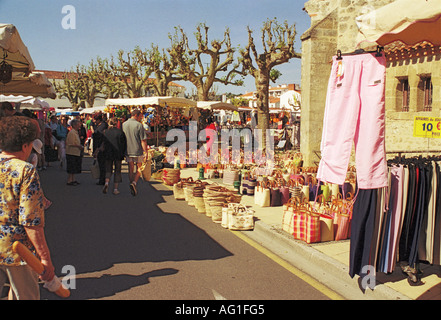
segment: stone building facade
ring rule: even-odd
[[[332,58],[340,49],[342,53],[355,51],[356,49],[375,50],[376,45],[363,44],[359,46],[356,41],[358,29],[354,18],[390,3],[395,0],[309,0],[304,5],[304,9],[311,18],[311,27],[301,36],[302,46],[302,78],[301,151],[306,165],[317,165],[320,159],[320,147],[327,88],[331,67]],[[416,151],[414,152],[441,151],[441,139],[413,137],[414,116],[418,116],[435,118],[440,117],[441,97],[441,57],[438,49],[425,44],[413,48],[399,47],[395,44],[384,48],[387,59],[386,90],[386,150],[389,156],[396,156],[392,152]],[[425,106],[426,100],[430,100],[430,106]],[[403,108],[403,99],[407,101]]]
[[[417,154],[441,154],[441,135],[425,138],[414,134],[414,126],[435,126],[432,131],[440,133],[441,125],[441,48],[427,43],[422,43],[412,47],[400,46],[386,49],[387,64],[386,85],[386,149],[390,156],[394,156],[396,152],[402,153],[411,152],[409,156]],[[420,121],[415,124],[415,117],[433,119],[433,121]],[[422,127],[417,131],[421,131]]]

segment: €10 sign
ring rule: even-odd
[[[414,132],[413,136],[415,137],[430,138],[441,138],[441,118],[425,117],[420,117],[416,116],[414,119]]]

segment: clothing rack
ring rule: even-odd
[[[384,220],[383,234],[388,247],[394,240],[398,249],[394,260],[400,264],[402,272],[407,274],[409,284],[414,285],[420,281],[420,263],[426,263],[440,265],[441,261],[440,255],[441,239],[440,228],[441,206],[441,175],[440,166],[441,156],[424,156],[419,155],[411,158],[400,156],[388,161],[388,165],[392,179],[388,199],[390,200]],[[400,231],[395,234],[395,239],[386,239],[387,230],[397,219],[401,219]],[[402,203],[395,199],[403,199]]]
[[[342,60],[343,58],[343,56],[354,55],[362,54],[367,53],[376,53],[376,57],[381,57],[384,50],[384,48],[380,46],[377,46],[377,49],[374,51],[366,51],[363,49],[359,49],[349,53],[342,53],[341,50],[337,50],[337,60]]]
[[[387,161],[390,179],[388,187],[381,189],[360,190],[357,201],[354,205],[351,237],[350,276],[363,274],[362,266],[372,265],[377,272],[391,273],[398,265],[406,276],[410,285],[418,285],[421,281],[421,275],[420,264],[441,265],[441,156],[420,156],[410,157],[399,156]]]

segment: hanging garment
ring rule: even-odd
[[[375,214],[374,228],[370,251],[370,265],[374,267],[376,271],[378,271],[379,257],[379,248],[381,247],[382,235],[381,228],[382,230],[382,222],[386,213],[386,209],[389,195],[388,190],[390,188],[382,188],[377,190],[377,201],[376,205]]]
[[[416,206],[413,219],[412,218],[411,233],[411,244],[409,250],[409,254],[408,263],[411,267],[417,262],[418,258],[418,245],[420,233],[422,222],[424,215],[424,209],[426,201],[426,168],[420,167],[417,172],[418,181],[417,188],[418,188],[417,193]]]
[[[429,204],[429,216],[427,230],[426,250],[427,252],[427,261],[432,264],[434,260],[434,248],[435,238],[436,216],[436,207],[437,195],[439,191],[438,188],[438,176],[436,172],[437,170],[435,161],[432,161],[432,187],[431,198]]]
[[[358,275],[362,276],[362,271],[365,266],[372,265],[371,252],[371,248],[372,238],[374,234],[375,220],[377,208],[377,189],[365,189],[359,191],[358,195],[354,204],[351,224],[350,249],[350,268],[349,273],[351,277]],[[363,272],[367,272],[366,268]]]
[[[407,261],[409,257],[409,250],[411,243],[411,224],[415,209],[417,186],[417,169],[415,165],[409,163],[408,170],[409,176],[407,198],[406,205],[403,218],[403,224],[400,238],[399,242],[398,259],[400,261]]]
[[[359,189],[377,189],[387,186],[387,164],[385,154],[385,112],[384,99],[386,60],[384,56],[377,57],[373,52],[350,56],[344,56],[341,61],[334,57],[328,87],[323,126],[321,145],[321,159],[317,175],[320,180],[341,185],[345,179],[353,144],[355,143],[357,178]]]
[[[391,212],[391,225],[389,237],[390,239],[390,243],[387,253],[387,268],[385,272],[388,273],[392,273],[395,266],[396,260],[396,253],[397,245],[399,238],[400,232],[402,225],[403,200],[404,182],[405,177],[404,170],[404,165],[399,166],[390,168],[391,172],[391,179],[390,186],[391,186],[389,207]]]
[[[231,116],[231,121],[236,122],[240,122],[240,117],[238,112],[237,111],[233,111],[232,118]]]
[[[424,261],[430,262],[432,259],[432,238],[433,232],[432,228],[433,222],[433,208],[432,204],[433,200],[433,168],[430,164],[425,166],[425,190],[424,205],[422,213],[421,221],[421,225],[419,230],[418,247],[418,259]]]
[[[435,172],[437,179],[437,192],[436,196],[435,217],[434,237],[433,252],[433,264],[440,265],[441,263],[441,253],[440,255],[441,247],[441,184],[440,167],[436,162],[436,172]]]

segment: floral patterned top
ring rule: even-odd
[[[34,248],[27,236],[24,227],[39,226],[44,226],[44,217],[43,194],[40,185],[39,177],[34,167],[29,163],[16,158],[7,158],[0,156],[0,265],[16,266],[26,264],[18,255],[12,252],[12,244],[16,241],[20,241],[33,252]]]

